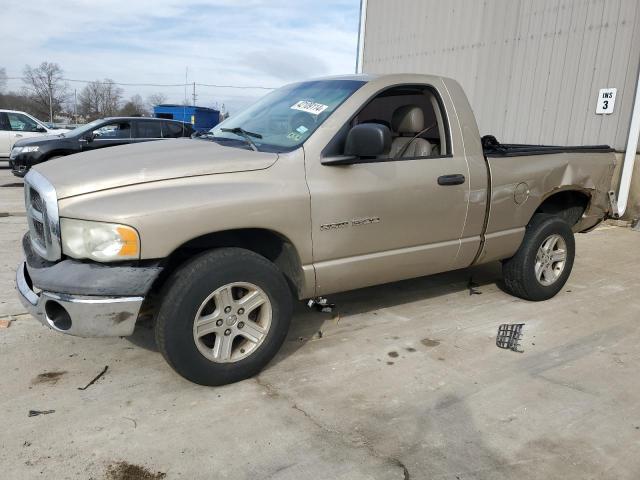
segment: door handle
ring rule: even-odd
[[[22,136],[22,134],[15,134],[16,139],[17,138],[21,138]]]
[[[445,175],[438,177],[438,184],[444,186],[459,185],[465,183],[465,176],[461,174],[448,174],[450,175]]]

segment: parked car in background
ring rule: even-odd
[[[112,117],[104,119],[100,119],[60,135],[26,139],[16,142],[11,152],[9,163],[14,175],[22,177],[27,173],[31,166],[45,161],[75,153],[113,146],[171,138],[190,137],[193,132],[191,125],[183,122],[161,119],[138,117]]]
[[[0,158],[7,159],[10,155],[11,150],[14,144],[24,138],[39,137],[46,135],[55,135],[70,131],[66,129],[49,128],[43,122],[24,112],[11,110],[0,109]]]

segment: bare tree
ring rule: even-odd
[[[36,117],[41,117],[41,109],[32,101],[30,97],[24,95],[18,92],[9,91],[0,95],[0,107],[8,109],[22,111],[26,112]]]
[[[100,117],[102,112],[102,98],[101,85],[99,81],[95,81],[88,84],[82,89],[78,95],[78,113],[88,120],[92,120]]]
[[[3,93],[6,87],[7,83],[7,78],[6,71],[4,67],[3,67],[1,68],[0,69],[0,94]]]
[[[118,114],[123,93],[123,89],[119,87],[110,79],[105,79],[102,81],[99,80],[88,83],[78,95],[78,109],[80,114],[90,120],[106,116],[113,116]]]
[[[151,110],[155,106],[163,104],[167,101],[167,97],[164,93],[158,92],[156,93],[150,94],[147,98],[147,103]]]
[[[102,104],[103,114],[107,116],[115,115],[118,113],[123,93],[123,89],[119,87],[110,79],[105,79],[102,83]]]
[[[49,119],[52,123],[55,115],[63,110],[63,105],[68,97],[67,91],[68,87],[63,81],[63,70],[57,63],[43,62],[37,67],[33,68],[26,64],[23,71],[23,81],[26,85],[26,89],[30,98],[41,110],[41,114],[49,114]]]
[[[148,114],[148,111],[142,98],[140,95],[136,94],[131,97],[123,106],[120,111],[120,115],[127,116],[143,116]]]

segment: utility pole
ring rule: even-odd
[[[52,95],[52,87],[50,83],[49,85],[49,98],[50,122],[53,126],[53,114]]]
[[[193,91],[192,95],[193,101],[193,106],[197,105],[196,104],[196,97],[197,99],[196,92],[196,84],[197,83],[193,82]]]
[[[185,106],[188,104],[187,95],[187,90],[188,72],[188,67],[185,67],[185,74],[184,93],[184,104]]]
[[[77,124],[77,89],[74,89],[74,124],[78,125]]]

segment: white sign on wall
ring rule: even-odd
[[[600,89],[599,92],[596,110],[596,114],[609,114],[613,113],[614,109],[617,88],[606,88],[604,89]]]

